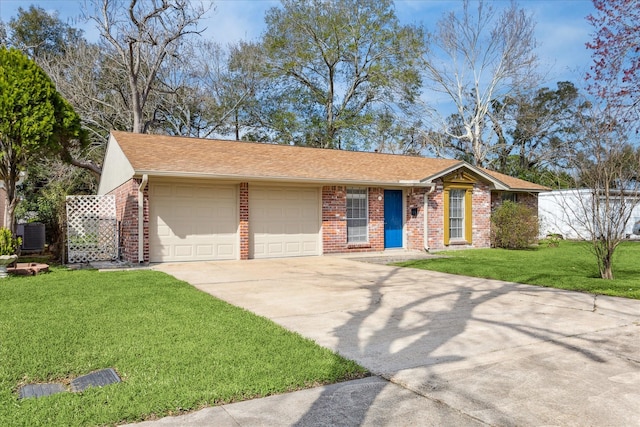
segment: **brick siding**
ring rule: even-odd
[[[141,182],[141,179],[131,179],[109,193],[115,195],[116,199],[116,213],[119,229],[119,242],[121,259],[128,262],[135,263],[139,263],[138,254],[138,188]],[[144,258],[142,261],[149,262],[149,214],[148,191],[148,184],[144,191],[143,220]]]
[[[368,242],[352,244],[347,243],[347,228],[346,209],[347,187],[340,185],[322,187],[322,233],[323,254],[376,251],[384,251],[384,188],[368,187]],[[426,245],[431,250],[447,249],[444,243],[444,231],[445,223],[443,182],[439,181],[433,191],[427,188],[412,188],[404,191],[406,208],[404,228],[406,232],[405,240],[406,248],[413,250],[423,250],[425,246],[424,224],[426,215],[428,223]],[[138,206],[137,201],[140,179],[131,179],[110,193],[116,195],[117,218],[119,227],[121,259],[134,263],[138,263]],[[490,247],[490,221],[491,211],[501,204],[501,192],[492,191],[486,183],[475,183],[472,194],[473,216],[472,244],[462,247]],[[244,260],[249,258],[250,249],[249,228],[249,184],[245,182],[239,185],[239,257]],[[149,262],[149,203],[148,184],[144,191],[144,262]],[[537,210],[538,197],[534,194],[519,193],[518,200]],[[424,197],[427,197],[427,212],[425,212]],[[414,208],[416,215],[411,215]]]
[[[358,243],[347,243],[347,215],[346,211],[347,199],[347,186],[324,186],[322,190],[322,230],[323,254],[338,253],[378,251],[384,250],[384,190],[380,188],[368,188],[368,242]]]
[[[326,186],[322,188],[322,231],[323,253],[335,253],[342,252],[346,249],[347,237],[346,204],[346,186]]]
[[[384,250],[384,189],[380,188],[368,188],[368,228],[369,246],[361,249],[365,249],[373,251],[380,251]],[[348,249],[360,249],[355,245],[348,245]]]
[[[240,259],[245,260],[249,259],[250,240],[249,237],[249,183],[241,183],[239,187],[239,229],[240,251]]]
[[[434,191],[428,195],[428,210],[427,215],[428,227],[428,241],[427,239],[428,249],[436,250],[445,248],[444,243],[444,196],[443,183],[438,180]]]
[[[472,237],[472,247],[481,248],[490,247],[491,205],[491,191],[488,185],[481,183],[475,183],[472,194],[472,202],[473,216],[472,220],[473,224]]]
[[[424,238],[424,215],[425,211],[424,206],[424,198],[429,189],[421,188],[416,188],[407,190],[406,205],[407,206],[405,218],[406,240],[407,249],[414,250],[423,250],[425,245]],[[412,210],[416,210],[416,216],[412,215]]]

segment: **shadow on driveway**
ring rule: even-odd
[[[314,257],[308,258],[210,263],[168,264],[156,267],[219,298],[262,315],[357,362],[388,383],[374,378],[316,389],[312,399],[291,409],[291,399],[270,400],[271,413],[262,420],[276,420],[278,425],[410,425],[417,421],[423,425],[640,425],[637,403],[640,399],[640,301],[604,297],[531,286],[367,263],[334,257]],[[243,402],[228,411],[240,425],[257,425],[247,418],[243,424]]]

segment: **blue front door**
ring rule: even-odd
[[[401,248],[403,243],[402,234],[403,223],[402,216],[402,190],[384,190],[384,235],[385,237],[384,248]]]

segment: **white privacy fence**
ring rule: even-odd
[[[111,195],[102,195],[98,196],[67,196],[66,200],[67,222],[67,246],[69,263],[79,263],[114,260],[118,259],[118,237],[115,196]]]
[[[597,204],[592,201],[593,190],[587,189],[566,189],[540,193],[538,197],[538,211],[540,222],[540,238],[552,234],[559,234],[568,239],[587,239],[591,234],[598,235],[597,225],[607,222],[606,214],[597,212],[598,207],[603,208],[606,203]],[[635,203],[635,196],[627,196],[624,201],[628,204],[626,210],[622,211],[614,193],[609,204],[611,208],[613,218],[609,220],[620,227],[619,232],[628,238],[636,239],[640,237],[633,234],[633,225],[640,220],[640,204]],[[630,215],[629,220],[626,224],[618,223],[618,219],[624,217],[623,212]]]

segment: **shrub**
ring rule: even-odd
[[[17,253],[18,249],[21,245],[22,241],[20,237],[14,238],[13,234],[8,228],[2,227],[0,230],[0,255],[13,255]]]
[[[538,222],[537,213],[532,209],[525,205],[509,201],[505,201],[502,205],[495,209],[491,218],[491,241],[492,247],[511,249],[523,249],[528,247],[537,241],[539,227]]]

